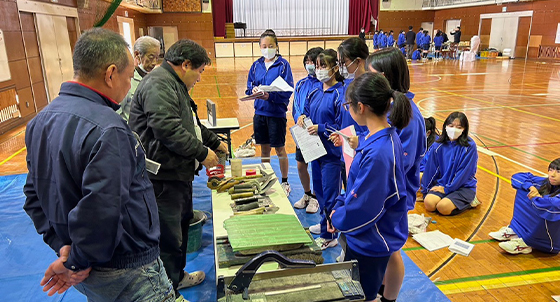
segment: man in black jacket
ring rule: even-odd
[[[115,111],[130,88],[134,69],[133,59],[122,36],[105,29],[97,28],[84,32],[75,44],[73,56],[74,80],[62,84],[59,95],[27,125],[26,136],[28,174],[24,190],[26,197],[24,208],[44,240],[59,256],[48,268],[41,283],[50,295],[63,292],[72,286],[88,297],[88,301],[174,301],[174,292],[159,258],[158,242],[160,231],[156,200],[146,169],[144,152],[127,124]]]
[[[416,35],[413,31],[413,27],[411,26],[409,26],[409,31],[405,34],[406,44],[406,53],[407,59],[411,60],[415,42]]]
[[[192,180],[203,165],[208,168],[218,164],[218,158],[213,150],[218,150],[227,153],[227,144],[221,142],[217,136],[201,124],[197,114],[197,106],[188,93],[200,79],[205,67],[211,62],[204,48],[190,40],[179,40],[166,51],[163,64],[148,74],[139,85],[134,96],[131,108],[129,124],[132,130],[137,132],[145,149],[148,158],[161,164],[158,174],[150,175],[156,196],[161,227],[160,250],[165,268],[175,290],[196,285],[203,281],[205,277],[204,272],[200,271],[192,273],[185,272],[188,231],[190,220],[193,216],[192,201]]]
[[[461,39],[461,33],[460,26],[457,26],[457,28],[449,33],[454,36],[454,44],[456,44],[460,43]]]

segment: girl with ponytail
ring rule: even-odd
[[[366,73],[357,78],[350,84],[346,93],[343,108],[349,111],[352,117],[359,125],[367,126],[369,133],[360,137],[354,160],[350,168],[346,193],[339,196],[331,213],[331,221],[328,230],[333,233],[339,231],[345,234],[347,244],[344,260],[358,260],[361,283],[366,295],[366,301],[374,301],[382,282],[389,259],[394,252],[399,251],[406,241],[408,236],[407,216],[406,177],[404,169],[404,152],[397,131],[407,126],[411,120],[412,112],[410,101],[402,92],[392,89],[387,80],[382,74]]]

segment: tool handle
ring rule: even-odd
[[[259,203],[257,202],[252,202],[250,203],[236,206],[236,210],[239,211],[248,211],[259,207]]]
[[[243,193],[239,193],[231,194],[231,199],[234,200],[242,198],[245,198],[254,196],[254,193],[252,192],[247,192]]]
[[[259,197],[257,196],[254,196],[250,197],[237,199],[234,201],[236,206],[239,205],[245,204],[257,201],[259,200]]]

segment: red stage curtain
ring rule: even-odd
[[[377,22],[373,24],[377,24],[376,28],[372,28],[371,30],[372,32],[378,28],[379,28],[378,23],[380,4],[379,0],[370,0],[370,1],[372,16]],[[368,31],[366,28],[366,32]],[[368,24],[370,23],[369,21]]]
[[[228,23],[233,23],[233,0],[225,0],[225,22]]]
[[[217,37],[225,37],[226,10],[225,1],[226,0],[214,0],[210,3],[212,3],[213,24],[214,30],[214,36]]]
[[[368,32],[370,28],[370,22],[372,14],[372,8],[370,4],[370,0],[350,0],[349,7],[349,20],[348,35],[358,35],[360,31],[361,27],[364,27],[366,32]]]

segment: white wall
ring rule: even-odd
[[[378,0],[380,1],[380,10],[383,11],[405,10],[421,10],[422,6],[423,0],[390,0],[387,2],[383,2],[382,0]]]

